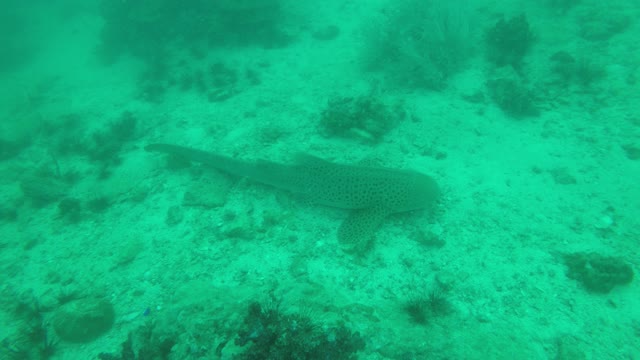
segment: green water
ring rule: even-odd
[[[640,3],[636,0],[455,1],[415,0],[330,1],[258,0],[55,0],[3,0],[0,12],[0,351],[2,359],[640,359],[640,287],[634,276],[640,264],[640,78]],[[261,159],[291,165],[304,152],[339,164],[416,171],[433,178],[442,192],[436,208],[390,215],[357,253],[345,251],[336,234],[349,212],[319,205],[286,192],[176,157],[147,153],[143,147],[152,143],[176,144],[251,162]]]

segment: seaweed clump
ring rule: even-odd
[[[572,8],[581,2],[581,0],[548,0],[548,1],[547,5],[552,9],[556,11],[560,14],[565,14]]]
[[[257,359],[263,360],[288,359],[356,359],[358,351],[362,350],[365,344],[358,332],[354,333],[343,325],[335,327],[326,327],[321,324],[314,323],[311,318],[298,314],[284,314],[276,307],[264,307],[256,302],[249,305],[248,313],[244,320],[244,324],[234,344],[247,347],[237,358],[250,360]]]
[[[0,59],[0,74],[8,73],[28,63],[34,56],[37,50],[39,44],[37,43],[38,35],[31,25],[38,19],[34,17],[34,8],[22,1],[16,0],[7,0],[2,2],[2,11],[0,11],[0,46],[3,50]]]
[[[70,223],[77,223],[81,220],[82,216],[82,205],[79,199],[68,197],[61,200],[58,204],[58,214],[60,218],[65,220]]]
[[[54,174],[47,171],[41,171],[25,175],[20,181],[20,186],[25,199],[29,200],[32,205],[37,208],[41,208],[64,198],[70,189],[70,184],[60,179]]]
[[[15,207],[13,206],[7,206],[3,204],[0,204],[0,222],[4,221],[11,222],[15,221],[18,217],[18,213]]]
[[[126,341],[122,343],[120,354],[102,353],[98,354],[98,359],[103,360],[141,360],[152,359],[161,360],[168,359],[176,342],[177,335],[170,333],[165,333],[157,330],[154,322],[149,321],[136,331],[129,333]]]
[[[116,165],[121,162],[119,155],[123,146],[137,137],[137,125],[138,119],[130,112],[124,111],[119,118],[109,124],[104,130],[93,133],[91,146],[88,150],[88,155],[91,160],[103,163],[105,167],[112,164]]]
[[[624,6],[618,6],[608,3],[602,2],[603,6],[596,6],[586,7],[577,14],[579,28],[578,33],[583,39],[594,42],[604,42],[608,41],[615,36],[623,33],[628,30],[634,22],[634,18]]]
[[[446,315],[451,312],[451,305],[444,291],[437,287],[427,294],[414,295],[404,304],[403,309],[409,316],[412,322],[421,325],[426,325],[429,319]]]
[[[441,90],[446,88],[449,79],[463,69],[472,51],[473,37],[473,24],[472,13],[463,0],[446,1],[412,0],[393,1],[393,7],[385,10],[385,17],[382,22],[372,34],[368,62],[372,70],[381,70],[394,82],[407,87],[434,90]]]
[[[0,138],[0,161],[8,160],[13,158],[17,156],[28,144],[25,142],[7,140]]]
[[[598,293],[609,293],[615,286],[628,284],[633,280],[634,274],[632,267],[621,259],[616,257],[611,257],[593,253],[575,253],[565,255],[564,260],[567,270],[567,276],[581,283],[588,291]]]
[[[575,83],[583,87],[588,87],[593,83],[603,79],[606,75],[605,67],[585,57],[576,59],[574,56],[565,51],[558,51],[549,58],[551,71],[556,77],[562,85],[566,86]]]
[[[498,66],[512,66],[515,68],[520,68],[523,59],[533,45],[535,37],[524,14],[508,19],[502,18],[486,31],[485,35],[488,60]]]
[[[535,40],[535,36],[530,27],[525,14],[506,19],[502,17],[491,27],[485,31],[486,54],[488,61],[497,67],[500,74],[487,82],[486,86],[490,97],[497,106],[508,115],[515,118],[520,118],[539,115],[539,111],[533,91],[525,84],[526,80],[522,70],[524,58],[531,48]]]
[[[0,345],[0,358],[7,359],[23,360],[28,359],[38,359],[45,360],[51,358],[58,353],[58,341],[51,336],[48,323],[45,319],[45,310],[37,299],[32,296],[25,298],[21,298],[17,300],[17,304],[13,310],[15,328],[15,332],[1,340]]]
[[[58,155],[78,155],[85,156],[93,163],[97,165],[99,171],[98,176],[102,179],[109,177],[113,168],[122,162],[121,156],[125,146],[139,137],[140,132],[139,121],[138,117],[131,112],[127,111],[123,111],[118,118],[114,119],[101,129],[88,133],[83,130],[69,131],[61,135],[61,139],[58,143],[55,150]],[[73,117],[68,120],[68,125],[74,125],[79,128],[79,119]]]
[[[235,95],[239,90],[236,83],[243,78],[252,85],[260,81],[257,77],[258,72],[250,69],[244,78],[236,73],[236,69],[222,68],[215,60],[218,48],[260,46],[264,48],[281,48],[291,43],[294,37],[289,31],[287,12],[281,0],[187,0],[121,1],[102,0],[101,14],[104,21],[99,52],[104,63],[111,64],[123,55],[131,55],[141,60],[144,65],[138,81],[138,97],[146,102],[159,103],[163,101],[168,90],[173,89],[184,91],[194,89],[211,102],[221,102]],[[214,61],[210,68],[205,64]]]
[[[529,116],[535,116],[539,115],[539,110],[536,104],[533,92],[529,89],[516,77],[505,77],[491,80],[487,82],[487,87],[491,98],[498,107],[508,115],[517,118],[521,118]]]
[[[320,131],[327,136],[334,136],[359,140],[364,142],[375,143],[379,142],[392,128],[404,118],[404,110],[400,104],[390,107],[376,97],[371,96],[345,97],[337,97],[329,100],[327,106],[323,111],[320,118]]]
[[[150,63],[154,62],[170,54],[176,49],[185,49],[198,57],[203,56],[208,49],[228,45],[236,46],[259,45],[266,47],[274,47],[287,44],[291,39],[283,29],[282,23],[284,16],[281,0],[219,0],[215,1],[197,0],[115,1],[103,0],[101,4],[101,14],[104,20],[101,49],[104,60],[109,64],[123,54],[130,54]]]

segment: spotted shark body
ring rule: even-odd
[[[233,175],[243,177],[287,191],[321,205],[350,210],[350,213],[338,229],[338,239],[345,251],[361,252],[368,248],[377,230],[383,221],[391,214],[434,207],[440,196],[439,187],[432,178],[419,172],[376,167],[359,166],[338,164],[308,155],[299,156],[293,164],[283,164],[262,160],[253,162],[240,160],[203,151],[169,144],[152,144],[145,147],[146,151],[154,151],[178,156],[187,160],[204,164]]]

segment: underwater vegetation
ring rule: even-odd
[[[447,2],[430,0],[404,0],[393,3],[392,7],[385,9],[384,17],[377,26],[377,30],[371,32],[370,45],[365,59],[368,67],[375,71],[379,71],[392,82],[404,87],[440,90],[446,87],[449,78],[463,68],[473,49],[473,32],[474,22],[466,0],[456,0]]]
[[[80,200],[72,197],[68,197],[61,200],[58,204],[58,210],[60,218],[64,219],[70,223],[76,223],[80,221],[82,216],[82,205]]]
[[[4,0],[2,6],[2,11],[0,11],[0,47],[2,50],[2,56],[0,56],[0,73],[9,71],[28,62],[33,56],[37,49],[36,36],[31,30],[28,25],[33,21],[29,6],[23,2],[16,0]]]
[[[386,104],[379,98],[372,95],[367,96],[349,97],[335,97],[329,100],[326,107],[321,113],[319,126],[322,133],[326,136],[348,138],[362,141],[368,143],[376,143],[382,140],[383,137],[405,117],[405,111],[401,104],[390,106]]]
[[[570,10],[572,8],[581,2],[583,0],[548,0],[547,2],[550,8],[557,10],[559,13],[564,14]]]
[[[408,300],[403,304],[403,309],[407,314],[412,322],[421,325],[427,324],[430,319],[447,315],[452,309],[445,290],[439,287],[436,287],[428,292],[419,292],[412,294]]]
[[[24,198],[29,201],[30,205],[36,208],[42,208],[52,203],[57,203],[57,218],[71,224],[80,222],[88,216],[92,214],[99,214],[107,210],[112,204],[111,200],[105,196],[98,195],[88,198],[77,198],[68,195],[72,187],[72,183],[64,179],[59,178],[50,173],[42,172],[36,172],[22,178],[20,183]],[[14,220],[18,217],[18,213],[16,209],[7,209],[0,207],[0,220]]]
[[[580,9],[577,14],[579,28],[578,32],[579,36],[586,40],[593,42],[605,42],[617,35],[622,33],[628,29],[634,21],[632,13],[627,7],[620,5],[625,3],[620,1],[618,4],[604,3],[596,3],[591,6]]]
[[[98,168],[98,177],[103,179],[109,177],[113,168],[120,164],[122,160],[121,157],[123,151],[126,146],[139,137],[140,133],[139,120],[136,115],[128,111],[123,111],[118,117],[108,123],[100,129],[90,132],[86,131],[85,127],[81,123],[81,116],[77,115],[69,115],[66,121],[64,128],[69,130],[59,134],[57,143],[54,149],[56,155],[60,156],[79,155],[85,157]]]
[[[100,163],[105,177],[108,176],[109,167],[117,165],[121,162],[120,153],[124,145],[138,137],[138,120],[131,112],[125,111],[118,118],[110,123],[103,130],[95,131],[92,135],[86,151],[89,159],[96,163]]]
[[[58,346],[60,341],[76,343],[88,343],[110,330],[115,320],[115,315],[112,304],[101,298],[93,296],[81,296],[78,292],[62,288],[55,297],[45,300],[40,299],[30,293],[20,295],[3,293],[2,302],[12,323],[11,330],[5,338],[0,342],[0,358],[10,360],[44,360],[52,358],[62,358],[62,352]]]
[[[506,19],[504,17],[497,21],[491,28],[487,29],[485,33],[486,49],[486,53],[488,60],[497,66],[511,66],[517,69],[521,67],[524,56],[528,53],[534,43],[535,37],[524,14],[518,16]]]
[[[331,359],[356,359],[356,353],[364,348],[364,342],[358,333],[354,333],[343,325],[339,325],[335,327],[325,327],[321,324],[314,322],[310,317],[297,314],[285,314],[275,306],[263,306],[255,302],[250,304],[243,325],[235,341],[236,345],[245,346],[244,352],[238,356],[238,359]]]
[[[173,347],[176,343],[177,339],[177,335],[172,333],[166,334],[160,334],[156,329],[156,325],[151,321],[149,321],[137,330],[129,334],[127,340],[123,343],[120,355],[105,353],[100,353],[97,359],[104,360],[159,360],[168,359]]]
[[[317,29],[312,32],[312,37],[317,40],[322,41],[328,41],[336,39],[340,34],[340,28],[335,25],[327,25],[327,26]]]
[[[539,113],[532,91],[526,87],[518,77],[501,77],[495,79],[489,80],[486,85],[488,89],[489,95],[495,104],[505,113],[515,118],[520,118],[528,116],[537,116]]]
[[[62,116],[58,122],[65,126],[57,127],[52,124],[44,124],[41,131],[51,140],[52,146],[49,150],[50,162],[19,176],[19,183],[25,203],[35,208],[41,208],[53,204],[57,206],[56,218],[69,223],[77,223],[92,215],[103,213],[113,204],[113,199],[100,194],[91,194],[83,196],[71,195],[74,186],[84,174],[67,166],[69,158],[80,157],[93,166],[90,171],[99,180],[109,177],[114,168],[120,164],[125,147],[138,137],[140,132],[138,118],[130,112],[124,111],[121,115],[93,132],[85,128],[82,116],[77,114]],[[10,220],[18,217],[19,211],[0,211],[0,219]]]
[[[55,174],[49,171],[43,169],[23,176],[20,180],[20,187],[25,199],[29,201],[31,205],[37,208],[41,208],[52,203],[62,200],[71,187],[70,183],[60,178]]]
[[[163,60],[149,64],[146,70],[141,74],[139,82],[138,97],[142,100],[154,103],[162,102],[166,93],[169,89],[176,89],[182,92],[194,92],[204,97],[211,103],[222,102],[238,94],[248,87],[261,84],[260,71],[252,68],[239,69],[228,65],[218,60],[214,60],[206,64],[199,64],[201,61],[191,62],[183,60],[171,66],[168,61]]]
[[[629,160],[633,160],[635,161],[640,160],[640,145],[632,144],[624,144],[620,146],[624,152],[626,156]],[[0,217],[1,219],[1,214]]]
[[[15,331],[3,339],[0,344],[0,358],[14,360],[44,360],[52,358],[57,352],[58,341],[51,336],[49,325],[45,319],[45,312],[49,309],[44,309],[38,300],[31,295],[26,295],[11,299],[13,302],[13,307],[8,309],[12,310],[11,316]]]
[[[3,221],[9,221],[7,222],[15,221],[18,217],[18,213],[15,207],[16,206],[8,206],[4,204],[3,204],[1,205],[0,206],[0,222]]]
[[[620,258],[616,257],[606,256],[595,253],[574,253],[564,255],[563,259],[567,269],[567,276],[581,283],[587,291],[597,293],[609,293],[614,287],[628,284],[633,280],[634,274],[632,267]]]
[[[248,310],[242,321],[235,324],[235,330],[229,332],[225,329],[216,329],[212,319],[213,332],[191,335],[197,337],[199,343],[209,343],[208,347],[195,349],[185,344],[185,338],[179,336],[179,329],[163,328],[157,326],[151,321],[130,334],[123,344],[120,354],[100,353],[99,360],[137,360],[179,358],[183,359],[200,358],[219,358],[257,360],[299,359],[304,360],[344,360],[357,359],[357,353],[365,347],[364,340],[357,332],[353,332],[342,324],[331,326],[319,322],[305,314],[295,313],[289,314],[281,311],[277,305],[264,306],[257,302],[253,302],[248,305]],[[225,341],[216,340],[220,334]]]
[[[27,142],[23,141],[8,140],[0,138],[0,161],[7,160],[12,158],[18,155],[21,151],[27,144]]]
[[[561,85],[567,86],[572,84],[576,84],[586,88],[606,76],[605,67],[586,57],[576,57],[565,51],[558,51],[549,57],[551,73],[556,76]]]
[[[285,23],[289,20],[280,0],[219,0],[215,1],[199,0],[116,1],[104,0],[101,7],[101,12],[104,22],[99,50],[102,60],[107,64],[113,63],[122,55],[131,55],[143,61],[145,67],[139,81],[139,98],[149,102],[160,103],[169,87],[182,91],[194,89],[212,102],[224,101],[238,92],[237,84],[241,78],[250,85],[260,81],[256,70],[248,69],[244,72],[221,64],[217,61],[208,61],[212,50],[224,47],[236,47],[259,46],[265,48],[284,47],[293,40],[293,36],[285,30]]]
[[[9,358],[21,359],[39,359],[43,360],[51,358],[57,351],[58,342],[52,338],[46,322],[45,321],[41,310],[36,307],[28,307],[18,311],[24,311],[23,327],[20,331],[23,338],[19,338],[14,342],[8,338],[3,340],[3,345],[7,347],[4,349],[8,351]]]
[[[525,14],[508,18],[502,17],[492,26],[486,29],[484,34],[485,46],[485,52],[487,59],[496,69],[496,75],[485,83],[489,97],[504,113],[514,118],[520,118],[539,115],[539,108],[533,91],[528,85],[523,71],[524,59],[533,45],[536,38],[527,20]]]
[[[220,0],[216,1],[196,0],[118,1],[104,0],[101,4],[101,13],[104,20],[102,35],[101,53],[105,62],[110,62],[123,54],[129,54],[149,62],[155,61],[159,58],[168,56],[176,48],[182,48],[196,55],[204,53],[212,47],[258,45],[266,47],[275,47],[287,44],[291,39],[281,27],[284,15],[280,0]]]

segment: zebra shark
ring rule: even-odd
[[[186,147],[168,144],[150,144],[145,147],[146,151],[158,152],[180,157],[191,162],[196,162],[236,176],[242,177],[286,191],[309,200],[313,203],[331,207],[349,210],[349,214],[338,229],[337,236],[343,250],[348,252],[361,253],[369,249],[376,231],[387,217],[392,214],[416,210],[433,208],[441,196],[441,192],[436,182],[432,177],[415,171],[353,165],[336,164],[311,155],[299,155],[293,164],[283,164],[264,160],[246,161]]]

